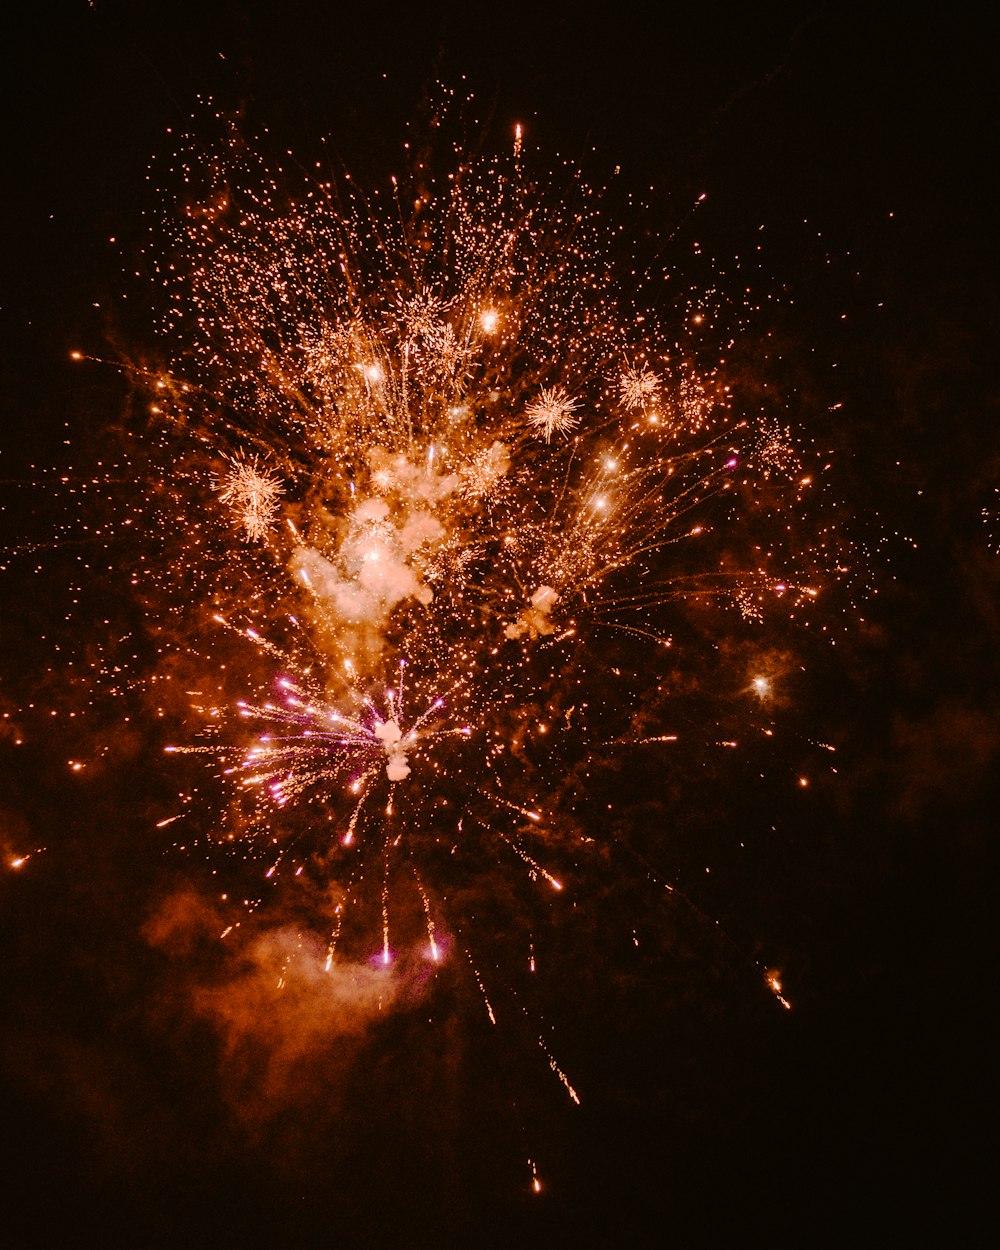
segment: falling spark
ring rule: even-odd
[[[791,1003],[783,995],[782,990],[783,988],[779,972],[773,969],[767,969],[765,972],[765,980],[778,1002],[787,1010],[791,1010]]]

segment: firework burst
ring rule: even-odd
[[[490,1021],[497,1020],[467,912],[444,901],[457,880],[466,894],[505,866],[558,897],[574,857],[595,842],[558,801],[563,775],[595,753],[676,740],[615,691],[615,644],[661,659],[673,645],[672,605],[730,604],[745,621],[761,622],[774,612],[807,620],[822,585],[842,566],[829,527],[804,544],[789,524],[809,485],[789,429],[769,413],[743,414],[720,370],[667,322],[642,313],[616,279],[616,231],[605,222],[599,196],[576,177],[571,194],[544,196],[525,178],[521,131],[512,155],[471,162],[459,155],[442,175],[364,192],[350,179],[303,178],[301,195],[289,196],[287,171],[268,169],[233,132],[208,159],[183,151],[171,180],[183,186],[149,248],[149,263],[162,280],[165,367],[143,374],[171,467],[147,492],[169,547],[143,556],[142,596],[153,628],[172,622],[156,693],[173,684],[201,727],[168,750],[212,758],[230,795],[228,823],[203,842],[242,845],[263,882],[327,880],[340,901],[310,922],[328,930],[328,959],[369,957],[392,964],[393,927],[410,934],[397,886],[406,877],[435,962],[453,939],[464,949]],[[377,896],[382,932],[347,931],[349,905],[366,892]],[[538,1044],[574,1102],[579,1096],[543,1039]],[[194,819],[185,796],[160,826]]]
[[[570,433],[579,423],[581,418],[577,412],[578,404],[561,388],[555,387],[542,390],[537,399],[532,402],[525,411],[525,419],[528,425],[549,442],[554,435]]]
[[[279,477],[260,465],[256,458],[233,457],[219,487],[220,500],[231,507],[239,519],[246,541],[262,540],[279,515],[283,487]]]

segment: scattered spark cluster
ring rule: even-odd
[[[989,532],[988,541],[990,547],[994,553],[1000,553],[1000,537],[998,537],[998,517],[1000,517],[1000,508],[997,507],[997,503],[1000,499],[1000,488],[994,488],[993,494],[995,498],[992,506],[984,506],[981,510],[981,517]]]
[[[520,127],[511,154],[469,161],[458,149],[442,174],[419,161],[407,176],[366,192],[349,175],[268,168],[233,131],[207,158],[193,142],[168,177],[174,197],[145,257],[163,295],[164,366],[133,371],[152,402],[140,499],[124,510],[140,551],[131,581],[159,657],[143,685],[158,714],[190,727],[168,754],[216,761],[225,814],[207,837],[192,781],[158,825],[188,832],[176,845],[241,848],[258,883],[243,904],[252,913],[275,882],[322,882],[328,960],[365,957],[390,966],[400,951],[422,949],[437,963],[453,946],[464,950],[491,1022],[497,1017],[473,938],[476,887],[506,864],[557,899],[595,835],[558,804],[564,775],[589,755],[678,740],[674,725],[649,725],[615,662],[624,648],[651,667],[685,662],[674,636],[677,613],[709,604],[715,627],[784,617],[809,625],[818,595],[846,567],[830,523],[809,527],[804,502],[825,464],[808,473],[792,432],[773,412],[745,413],[721,359],[705,364],[706,297],[662,316],[641,301],[621,227],[607,222],[600,195],[567,166],[560,195],[540,190],[528,172]],[[749,693],[759,705],[773,697],[771,673],[749,677]],[[541,1037],[545,1058],[573,1101],[579,1096]],[[763,978],[787,1008],[777,971]]]

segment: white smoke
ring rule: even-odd
[[[530,637],[547,636],[555,632],[555,626],[550,619],[550,612],[560,597],[558,592],[550,586],[542,585],[532,595],[528,607],[524,609],[516,621],[505,627],[505,635],[508,639],[517,640],[526,635]]]
[[[377,445],[367,450],[368,494],[355,500],[349,513],[334,517],[319,508],[314,514],[314,526],[306,541],[294,549],[289,561],[290,574],[311,593],[318,623],[328,628],[356,665],[377,660],[393,609],[410,600],[427,607],[435,597],[430,585],[440,550],[454,548],[454,523],[468,503],[489,493],[510,468],[509,448],[497,441],[454,470],[444,471],[445,450],[431,443],[417,460]],[[542,626],[550,604],[539,607],[535,632],[553,632]],[[406,764],[392,765],[397,772]]]
[[[444,527],[432,514],[422,511],[408,511],[396,516],[385,499],[376,497],[359,502],[349,519],[346,533],[335,558],[328,558],[313,547],[302,545],[294,551],[289,564],[292,574],[338,623],[383,629],[395,605],[412,598],[427,606],[434,596],[413,566],[414,557],[432,549],[445,535]]]
[[[379,722],[374,727],[374,733],[383,743],[387,757],[386,774],[390,781],[403,781],[410,773],[407,753],[401,748],[402,731],[394,718],[384,722]]]

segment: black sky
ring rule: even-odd
[[[878,593],[837,649],[795,641],[807,668],[786,721],[792,737],[837,742],[839,773],[807,796],[752,789],[750,764],[695,778],[646,766],[601,784],[633,789],[622,820],[636,828],[686,804],[662,863],[677,870],[692,906],[644,911],[641,955],[620,923],[637,889],[622,863],[582,881],[580,913],[550,934],[549,1011],[562,1057],[587,1095],[580,1110],[565,1107],[525,1034],[492,1035],[459,973],[370,1035],[317,1016],[309,998],[263,1049],[208,996],[193,1013],[186,987],[231,983],[273,958],[269,948],[220,969],[211,926],[185,928],[185,892],[204,885],[148,846],[150,818],[173,784],[145,771],[157,751],[123,733],[110,766],[85,784],[64,776],[74,728],[18,713],[30,691],[52,704],[47,652],[62,609],[19,564],[2,581],[3,706],[29,742],[0,737],[1,848],[46,845],[28,871],[0,878],[0,1084],[6,1141],[2,1241],[12,1246],[652,1246],[989,1245],[988,1010],[995,978],[988,956],[1000,725],[1000,521],[984,524],[982,509],[998,509],[995,27],[958,9],[911,13],[901,6],[659,6],[657,16],[556,6],[410,6],[112,3],[40,5],[7,20],[0,387],[4,544],[43,533],[52,498],[14,486],[82,442],[126,399],[117,378],[69,365],[71,348],[108,356],[107,344],[149,334],[142,309],[121,304],[120,255],[138,252],[153,196],[145,170],[207,96],[271,133],[275,148],[314,153],[320,137],[362,177],[394,173],[405,126],[418,123],[436,79],[476,94],[487,143],[506,142],[516,120],[545,156],[557,151],[646,194],[657,231],[677,234],[664,259],[682,281],[700,278],[693,240],[724,265],[765,238],[761,282],[785,296],[772,321],[782,360],[767,366],[837,456],[843,497],[856,533],[890,538],[873,556]],[[761,988],[754,960],[780,965],[795,1010],[785,1014]],[[526,1156],[538,1157],[547,1190],[537,1199],[527,1191]]]

